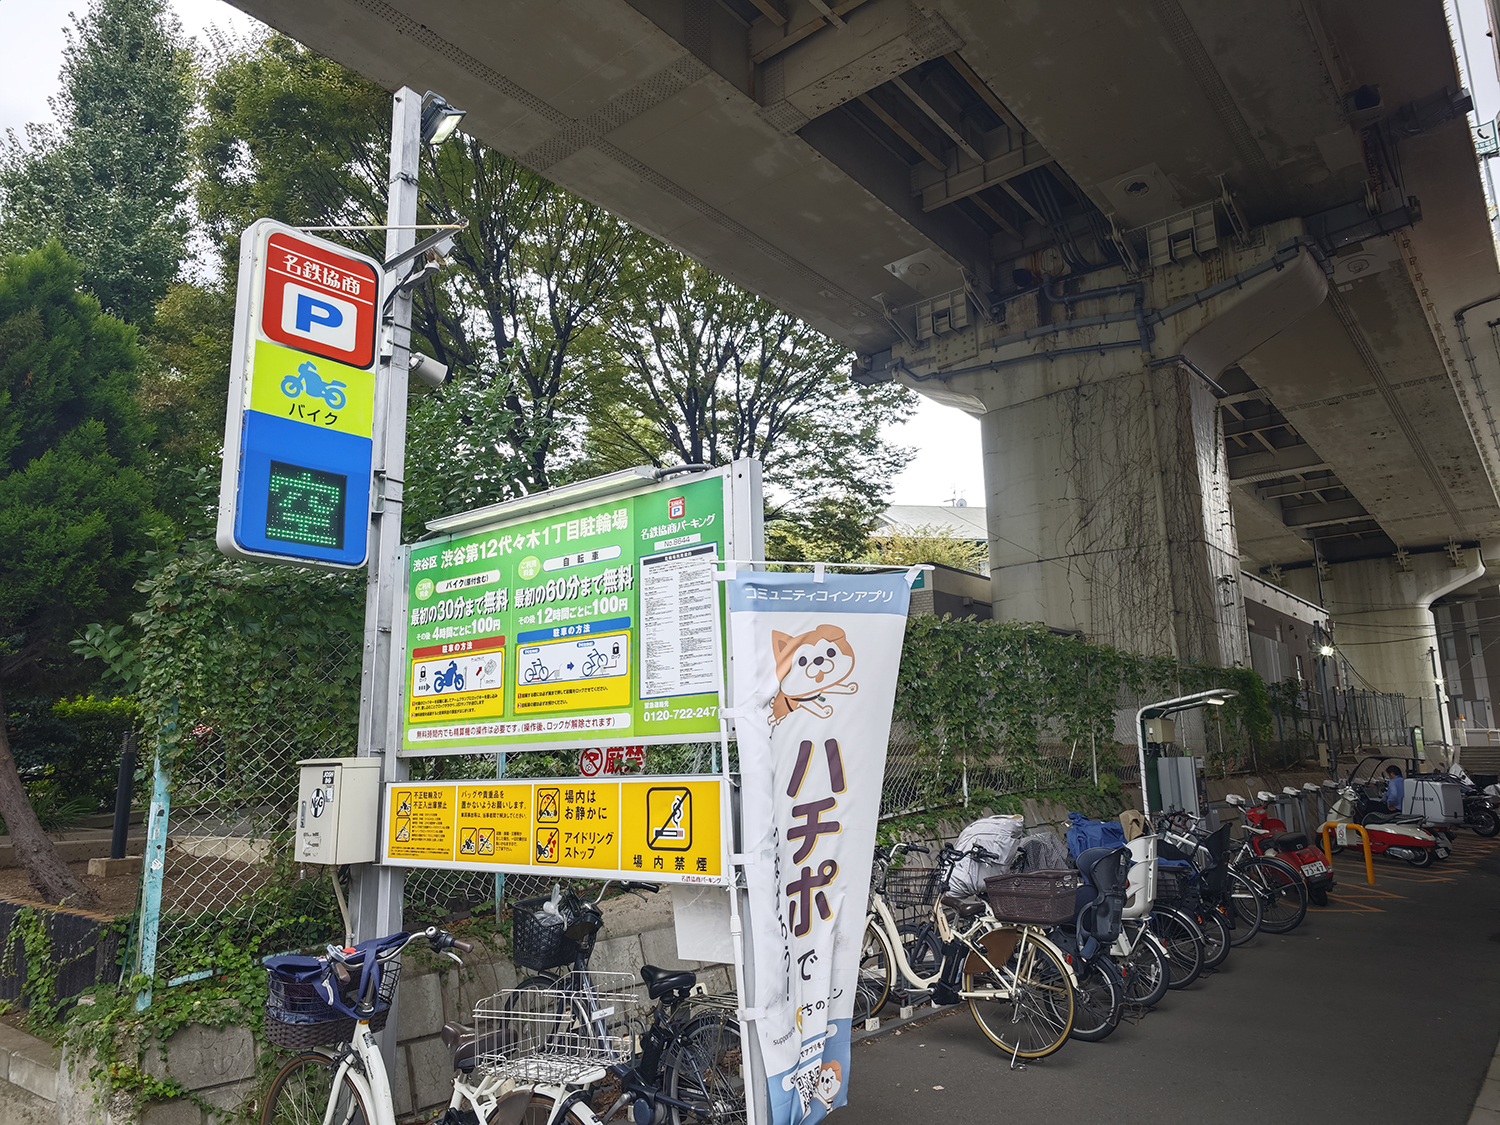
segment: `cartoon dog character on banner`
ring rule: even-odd
[[[834,1102],[841,1088],[841,1064],[836,1060],[829,1060],[824,1063],[819,1074],[815,1090],[815,1097],[829,1110],[834,1109]]]
[[[853,695],[858,691],[858,684],[850,679],[855,665],[854,654],[843,629],[825,623],[804,634],[793,636],[777,631],[771,633],[779,690],[773,699],[771,725],[778,724],[795,710],[804,709],[821,718],[830,718],[834,712],[825,700],[829,694]]]

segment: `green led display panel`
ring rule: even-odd
[[[342,475],[271,460],[267,501],[265,536],[270,539],[336,549],[343,549],[348,477]]]

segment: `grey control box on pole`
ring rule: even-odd
[[[295,836],[295,859],[300,863],[339,865],[374,862],[377,856],[381,775],[381,760],[372,758],[324,758],[299,761],[300,775]]]

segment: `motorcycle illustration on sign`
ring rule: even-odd
[[[297,375],[287,375],[281,382],[281,392],[289,398],[296,398],[305,391],[309,396],[323,399],[329,408],[337,410],[343,407],[347,400],[343,389],[348,385],[340,380],[324,380],[319,374],[314,363],[310,361],[300,364]]]
[[[434,691],[439,692],[449,688],[455,691],[462,691],[465,683],[464,675],[460,672],[456,661],[450,661],[447,668],[436,673],[433,678]]]

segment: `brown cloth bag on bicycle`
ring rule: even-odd
[[[1121,813],[1118,819],[1123,828],[1125,841],[1129,842],[1147,833],[1145,818],[1139,810],[1127,809]]]

